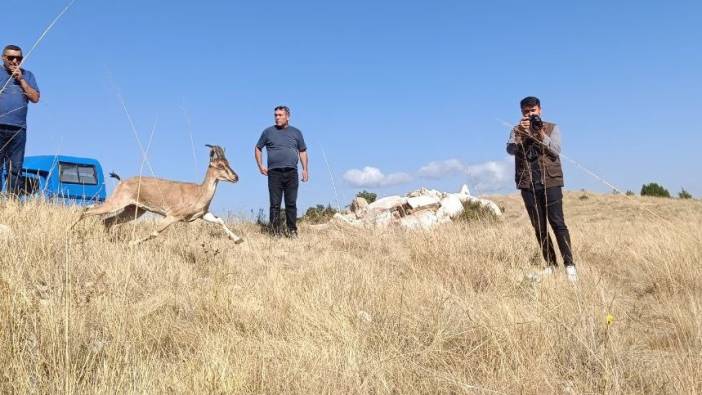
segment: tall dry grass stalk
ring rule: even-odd
[[[107,235],[96,218],[85,222],[68,235],[65,230],[78,215],[77,210],[38,203],[6,203],[0,212],[0,222],[13,228],[14,237],[0,241],[0,392],[27,393],[241,392],[268,393],[465,393],[702,393],[702,202],[639,198],[631,201],[622,196],[567,193],[565,207],[580,275],[580,284],[573,288],[563,276],[534,285],[522,279],[539,262],[536,242],[518,196],[496,198],[507,210],[504,222],[450,224],[431,232],[372,232],[354,229],[333,229],[317,233],[303,226],[298,240],[270,239],[251,224],[234,225],[248,242],[235,246],[216,227],[205,224],[179,224],[154,241],[133,249],[126,245],[132,234],[129,224]],[[659,212],[668,222],[649,216],[639,204]],[[151,223],[140,222],[138,232],[148,233]]]

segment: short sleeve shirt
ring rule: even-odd
[[[289,126],[285,128],[279,128],[275,126],[271,126],[263,131],[256,145],[261,150],[265,147],[267,151],[267,161],[269,169],[273,169],[296,168],[299,160],[299,153],[306,151],[307,148],[301,131],[295,127]]]
[[[0,88],[5,87],[0,96],[0,125],[8,125],[22,127],[26,128],[26,122],[28,106],[28,99],[19,83],[14,79],[4,66],[0,65]],[[39,89],[34,76],[30,71],[22,69],[23,76],[26,82],[39,93]]]

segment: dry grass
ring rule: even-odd
[[[450,224],[430,233],[384,232],[333,229],[317,233],[303,227],[299,240],[272,240],[250,224],[233,225],[248,241],[238,246],[227,240],[216,225],[182,223],[139,249],[126,246],[134,228],[127,224],[110,236],[95,219],[86,221],[69,234],[65,230],[77,216],[76,210],[29,202],[23,206],[10,202],[0,211],[0,221],[14,229],[14,238],[2,241],[0,264],[0,392],[28,393],[239,392],[268,393],[431,393],[435,392],[502,393],[702,393],[702,202],[587,194],[575,192],[566,195],[566,214],[581,275],[578,287],[571,286],[563,276],[534,285],[521,280],[535,266],[536,244],[518,195],[496,198],[508,211],[504,222]],[[143,236],[151,225],[143,222],[134,229]],[[638,207],[645,206],[668,219],[657,218]],[[614,315],[614,323],[606,325],[606,315]]]

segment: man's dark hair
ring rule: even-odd
[[[286,106],[281,106],[283,105],[275,107],[274,111],[280,110],[284,110],[289,117],[290,115],[290,109]]]
[[[520,108],[524,108],[538,106],[540,107],[540,101],[537,97],[531,96],[530,96],[523,98],[520,102]]]
[[[20,51],[21,53],[22,49],[18,46],[14,45],[10,44],[10,45],[5,46],[3,50],[3,55],[4,55],[6,51],[10,50],[15,51]]]

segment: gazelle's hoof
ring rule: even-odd
[[[235,244],[240,244],[244,242],[244,239],[243,238],[239,238],[235,240],[234,239]]]

